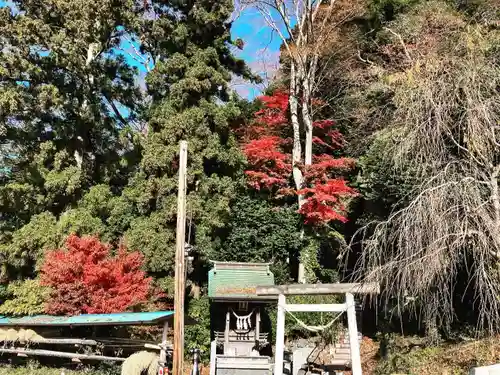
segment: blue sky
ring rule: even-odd
[[[270,27],[265,24],[261,16],[253,9],[249,8],[242,11],[235,19],[232,26],[231,32],[234,39],[240,38],[244,41],[245,45],[242,51],[235,49],[235,54],[246,61],[253,71],[264,78],[264,84],[258,85],[254,85],[237,78],[234,79],[231,86],[235,90],[243,97],[248,99],[252,99],[259,95],[269,79],[271,79],[278,66],[279,52],[281,42],[278,36],[274,34]],[[129,54],[125,54],[129,63],[139,69],[140,73],[139,81],[142,80],[146,73],[146,69],[140,57],[134,59]],[[128,41],[123,41],[121,48],[124,50],[134,52],[134,46]],[[0,0],[0,7],[8,5],[9,1]],[[120,51],[115,51],[118,53],[124,53]]]
[[[259,13],[255,9],[247,8],[234,20],[231,31],[233,38],[241,38],[245,43],[244,49],[236,53],[239,57],[244,59],[254,72],[262,75],[265,81],[270,80],[278,67],[279,51],[281,44],[281,40],[265,22]],[[249,84],[242,83],[234,88],[243,96],[251,99],[258,95],[264,86],[262,85],[257,86]]]

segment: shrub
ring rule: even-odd
[[[115,257],[111,255],[110,246],[102,243],[95,237],[80,237],[72,235],[66,240],[66,249],[53,250],[47,253],[41,272],[41,280],[43,285],[48,286],[52,289],[47,306],[46,313],[53,314],[107,313],[124,311],[146,302],[152,291],[151,281],[141,269],[143,265],[143,256],[138,252],[129,252],[121,245]]]
[[[34,315],[43,313],[45,308],[45,304],[50,293],[50,289],[40,284],[39,280],[35,279],[31,280],[30,279],[23,281],[10,283],[7,288],[7,293],[13,297],[12,299],[7,299],[0,307],[0,314],[13,315]]]

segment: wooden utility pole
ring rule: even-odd
[[[175,284],[174,307],[175,311],[174,318],[173,366],[173,375],[183,375],[184,345],[184,308],[185,286],[185,236],[186,214],[186,187],[187,153],[187,141],[180,141],[179,169],[178,200],[177,218],[175,272]]]

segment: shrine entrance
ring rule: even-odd
[[[336,284],[297,284],[277,286],[260,286],[256,288],[256,295],[264,297],[278,297],[278,303],[275,356],[274,375],[283,375],[284,355],[285,345],[285,317],[287,312],[330,312],[347,313],[348,329],[348,336],[350,352],[350,365],[353,375],[362,375],[360,352],[357,327],[354,294],[380,294],[380,288],[378,284],[346,284],[338,283]],[[345,303],[337,304],[287,304],[286,300],[286,296],[306,295],[331,295],[334,294],[345,294]]]

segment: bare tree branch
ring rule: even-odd
[[[353,242],[362,238],[363,252],[356,269],[356,277],[371,282],[376,281],[384,284],[384,295],[386,306],[396,299],[399,312],[408,309],[427,321],[447,326],[454,320],[454,291],[459,277],[465,277],[467,283],[474,291],[479,317],[478,327],[497,332],[500,322],[500,198],[498,182],[500,170],[500,149],[497,135],[492,130],[500,120],[500,101],[497,90],[500,84],[500,68],[493,58],[479,50],[466,54],[458,48],[446,54],[429,52],[418,61],[418,69],[413,66],[404,71],[404,77],[395,88],[394,103],[397,108],[393,122],[387,129],[395,134],[394,145],[387,145],[384,158],[396,173],[410,168],[421,183],[416,187],[407,206],[394,212],[383,222],[371,223],[357,233]],[[402,41],[399,34],[388,29]],[[413,62],[406,50],[407,58]]]

